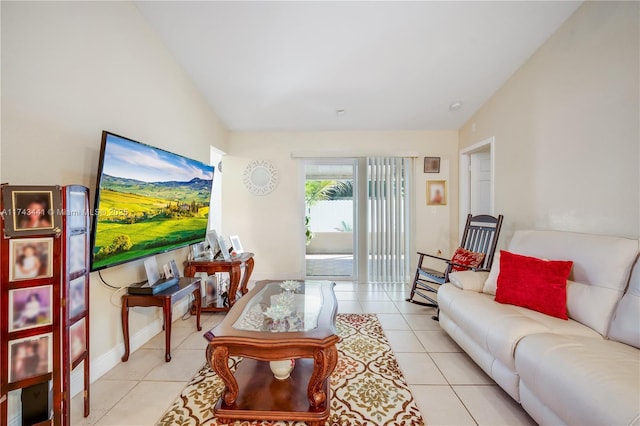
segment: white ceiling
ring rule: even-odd
[[[225,124],[232,130],[456,130],[491,96],[580,5],[577,1],[538,1],[490,2],[479,1],[379,2],[289,2],[139,1],[135,4]],[[462,109],[452,112],[448,106],[455,101],[463,101]],[[346,110],[340,117],[335,111],[340,109]]]

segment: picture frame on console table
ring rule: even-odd
[[[235,254],[240,254],[244,252],[244,250],[239,237],[238,235],[231,235],[230,237],[230,241],[232,248],[233,252],[237,253]]]
[[[218,238],[218,245],[223,256],[225,261],[231,261],[232,259],[227,243],[223,236],[219,235]]]

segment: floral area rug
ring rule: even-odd
[[[338,426],[348,425],[361,426],[386,425],[421,425],[425,424],[376,316],[371,314],[338,314],[336,322],[338,333],[343,340],[337,344],[338,354],[338,361],[330,380],[331,396],[330,416],[325,425]],[[224,385],[221,379],[205,364],[164,414],[158,424],[164,426],[185,426],[218,425],[213,414],[213,408],[221,393]],[[304,422],[264,421],[256,422],[238,421],[233,426],[260,425],[297,426],[306,424]],[[234,357],[232,371],[241,359]]]

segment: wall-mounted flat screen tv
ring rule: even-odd
[[[182,156],[104,131],[102,135],[102,142],[97,181],[93,220],[91,254],[91,270],[95,271],[182,247],[194,243],[204,241],[207,231],[214,167]]]

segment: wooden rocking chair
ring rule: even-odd
[[[484,256],[476,267],[454,262],[456,254],[452,259],[448,259],[420,252],[417,252],[419,256],[418,265],[413,282],[410,296],[407,301],[425,306],[438,307],[436,296],[429,293],[436,293],[441,285],[449,281],[448,277],[452,269],[481,271],[490,269],[492,264],[497,243],[503,219],[502,215],[495,217],[488,215],[481,215],[473,216],[469,213],[462,237],[460,248],[472,252],[476,255],[481,252]],[[443,270],[436,270],[422,265],[426,257],[436,259],[446,264]],[[413,299],[416,295],[426,300],[427,302]],[[437,315],[432,318],[438,320]]]

